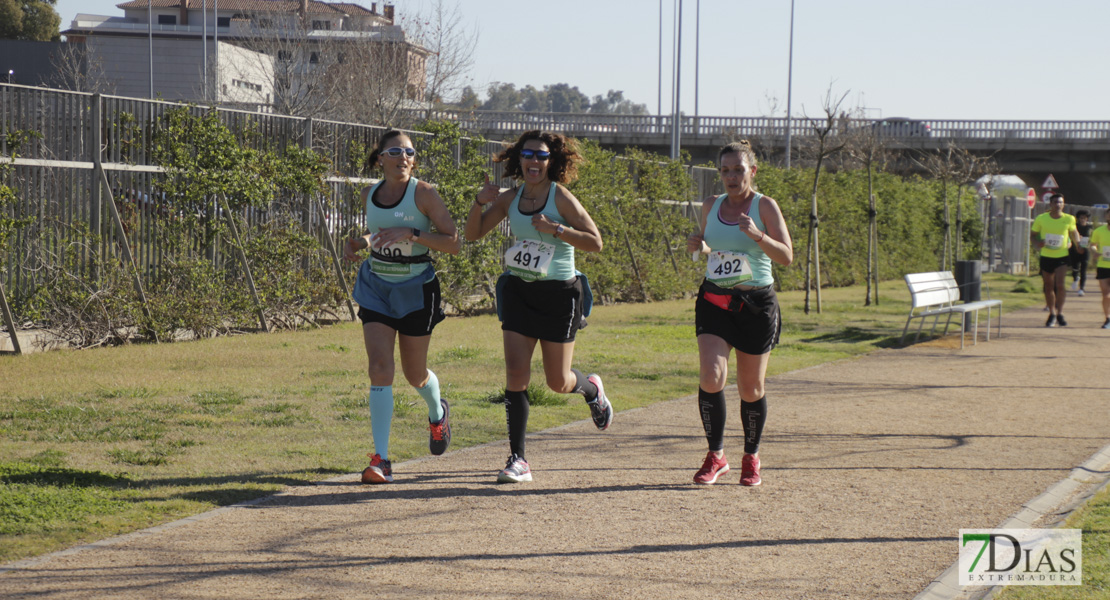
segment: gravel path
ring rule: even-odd
[[[1104,330],[1097,296],[1068,299],[1069,328],[1044,329],[1044,313],[1034,309],[1005,315],[1002,338],[959,350],[956,337],[784,374],[769,380],[769,418],[762,451],[764,485],[753,489],[738,486],[741,445],[735,387],[729,389],[730,433],[725,442],[735,469],[712,487],[695,486],[690,479],[706,453],[694,396],[617,414],[612,429],[600,434],[587,420],[529,437],[534,483],[499,486],[493,482],[509,451],[505,442],[394,465],[395,485],[360,486],[354,474],[317,485],[293,488],[266,501],[225,509],[98,544],[11,564],[0,577],[0,593],[7,598],[542,598],[546,600],[588,598],[914,598],[956,560],[958,529],[997,527],[1109,443],[1110,372],[1093,357],[1106,354],[1110,332]],[[1105,479],[1107,464],[1090,481],[1052,504],[1064,507]],[[608,390],[619,411],[620,389]]]

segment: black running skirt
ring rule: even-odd
[[[776,294],[772,286],[750,290],[725,290],[705,281],[700,288],[695,307],[695,319],[696,335],[710,334],[721,338],[738,351],[752,355],[759,355],[769,353],[779,342],[781,330],[780,312]]]
[[[578,330],[584,326],[583,311],[584,291],[580,277],[562,281],[545,280],[526,282],[516,276],[506,275],[499,301],[503,330],[516,332],[526,337],[560,343],[573,342]]]

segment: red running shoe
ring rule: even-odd
[[[742,470],[740,482],[742,486],[757,486],[761,484],[760,467],[760,461],[758,455],[745,454],[742,460]]]
[[[709,485],[714,484],[719,477],[729,472],[730,468],[724,455],[719,458],[711,451],[708,453],[702,466],[694,476],[693,481],[698,484]]]
[[[382,459],[379,454],[372,454],[370,466],[363,470],[361,482],[365,484],[375,484],[392,483],[393,479],[391,469],[391,461]]]
[[[443,415],[442,419],[438,422],[434,423],[429,422],[429,448],[432,455],[442,455],[447,449],[450,444],[451,438],[451,431],[449,421],[449,406],[446,400],[441,398],[441,404]]]

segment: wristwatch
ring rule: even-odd
[[[565,228],[562,224],[558,224],[555,231],[553,235],[556,239],[557,238],[565,231]]]
[[[412,229],[412,238],[415,239],[420,237],[420,230],[414,227]]]

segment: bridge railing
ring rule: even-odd
[[[1012,141],[1087,140],[1105,143],[1110,140],[1110,121],[1012,120],[866,119],[835,119],[831,135],[842,135],[868,128],[888,138],[903,139],[950,139],[956,141]],[[514,137],[524,131],[538,129],[589,137],[616,137],[671,136],[673,115],[631,115],[576,113],[438,110],[417,112],[412,116],[457,122],[463,129],[499,139]],[[684,116],[679,119],[682,138],[706,138],[710,140],[751,137],[780,138],[786,135],[788,119],[780,117]],[[825,127],[825,118],[792,117],[789,122],[792,135],[802,137],[812,135],[815,127]]]

